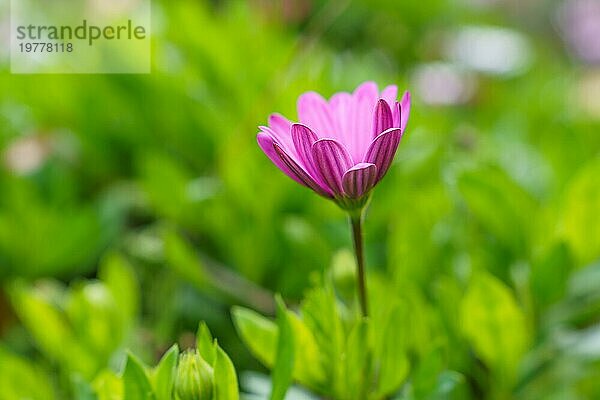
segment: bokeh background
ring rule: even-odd
[[[164,1],[153,2],[153,72],[148,75],[10,75],[7,46],[0,47],[0,366],[1,400],[87,398],[85,389],[106,367],[118,371],[127,348],[151,364],[174,342],[191,345],[199,320],[205,320],[240,371],[266,372],[243,347],[234,330],[228,310],[239,304],[272,315],[274,293],[280,293],[292,307],[323,272],[342,282],[347,276],[351,244],[346,218],[339,209],[288,179],[270,163],[255,144],[257,129],[272,111],[296,119],[295,102],[300,93],[313,89],[327,97],[367,80],[412,91],[412,115],[392,169],[376,190],[366,221],[367,258],[371,277],[383,277],[390,293],[402,293],[410,303],[407,328],[419,338],[412,350],[411,382],[417,400],[421,383],[447,369],[463,374],[466,389],[460,398],[581,399],[600,398],[600,30],[600,0],[431,0],[427,1],[363,0],[260,0]],[[0,3],[0,35],[7,39],[9,18],[7,1]]]

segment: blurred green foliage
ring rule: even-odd
[[[380,369],[374,399],[393,393],[397,399],[587,399],[600,397],[599,319],[600,315],[600,105],[593,81],[600,78],[597,68],[580,60],[561,36],[559,12],[568,1],[440,0],[427,2],[380,0],[181,1],[153,3],[153,73],[148,75],[10,75],[7,54],[0,50],[0,286],[0,399],[84,399],[143,398],[123,388],[122,379],[147,371],[175,341],[184,349],[197,345],[193,332],[204,319],[234,362],[248,399],[269,397],[271,380],[250,371],[265,372],[239,341],[228,311],[234,304],[236,327],[252,354],[267,367],[277,362],[273,391],[285,391],[291,379],[312,391],[349,399],[363,383],[346,363],[363,364],[362,354],[345,354],[347,343],[367,334],[376,359],[370,365]],[[338,326],[327,310],[353,307],[353,270],[347,221],[340,210],[281,175],[254,143],[257,127],[275,110],[294,119],[297,95],[312,89],[328,96],[366,80],[396,84],[413,92],[412,115],[393,167],[376,191],[365,224],[373,317],[368,326]],[[479,38],[506,62],[514,56],[522,64],[501,71],[473,41],[460,42],[465,28],[481,27]],[[282,294],[289,308],[275,313],[274,291]],[[277,335],[281,330],[295,333],[278,346]],[[311,398],[293,387],[287,398]],[[0,4],[0,24],[7,20]],[[141,359],[126,356],[129,348]]]

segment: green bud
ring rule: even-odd
[[[175,391],[181,400],[208,400],[212,399],[213,385],[213,369],[199,354],[196,350],[191,350],[183,353],[180,357],[177,369],[175,384]]]
[[[334,284],[340,295],[345,299],[352,299],[355,293],[356,283],[356,262],[353,253],[346,249],[336,252],[332,261],[331,271]]]

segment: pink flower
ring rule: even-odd
[[[396,101],[398,89],[395,85],[387,86],[380,94],[374,82],[364,82],[352,93],[341,92],[334,95],[328,101],[315,92],[308,92],[300,96],[297,107],[299,123],[293,123],[278,113],[269,116],[269,126],[261,126],[257,138],[259,146],[277,167],[294,180],[325,197],[333,199],[342,207],[348,209],[360,208],[367,202],[370,191],[385,175],[391,164],[407,123],[410,109],[410,95],[407,91],[400,102]]]

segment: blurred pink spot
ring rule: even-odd
[[[38,136],[27,136],[15,140],[6,147],[4,154],[4,162],[7,168],[13,172],[20,175],[25,175],[33,172],[40,168],[46,160],[50,152],[50,148],[46,140]]]
[[[560,9],[558,16],[560,26],[567,42],[579,58],[589,63],[600,63],[600,0],[567,0]]]

